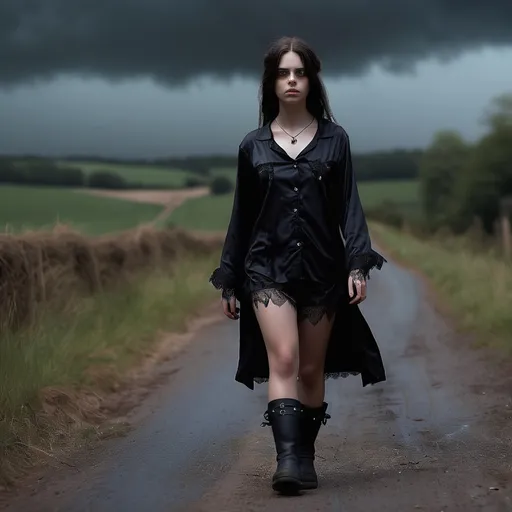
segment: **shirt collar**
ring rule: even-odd
[[[319,123],[319,129],[318,138],[331,138],[334,134],[334,128],[336,125],[326,119],[322,119]],[[270,127],[271,122],[266,123],[266,124],[259,128],[258,133],[256,138],[259,140],[272,140],[272,133]]]

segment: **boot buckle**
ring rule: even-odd
[[[269,420],[269,416],[268,411],[265,411],[263,415],[266,421],[262,422],[261,425],[263,427],[272,425],[271,424]]]

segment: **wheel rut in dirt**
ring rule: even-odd
[[[199,333],[183,354],[168,364],[176,368],[168,383],[150,396],[132,418],[135,428],[127,437],[102,444],[101,451],[73,472],[62,469],[40,483],[35,496],[14,500],[8,510],[39,511],[197,511],[353,511],[505,511],[512,510],[510,382],[490,365],[483,353],[471,350],[426,300],[422,282],[408,272],[390,263],[369,282],[369,296],[362,309],[378,339],[386,366],[388,381],[363,389],[359,377],[327,381],[327,399],[331,418],[320,432],[317,451],[317,468],[321,487],[297,497],[279,497],[271,489],[270,480],[276,461],[270,428],[261,428],[262,414],[266,406],[266,386],[257,386],[253,393],[233,380],[237,356],[237,324],[226,320]]]

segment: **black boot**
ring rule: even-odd
[[[318,486],[318,480],[314,465],[315,455],[315,443],[321,424],[325,425],[330,416],[326,412],[328,404],[324,402],[322,406],[317,408],[312,408],[302,405],[300,428],[299,457],[302,489],[316,489]]]
[[[272,488],[276,491],[285,494],[296,494],[301,488],[299,461],[297,451],[299,435],[299,426],[301,406],[300,401],[293,399],[283,398],[269,402],[267,410],[264,415],[268,422],[263,424],[270,425],[272,428],[277,454],[276,458],[277,464],[277,468],[272,479]]]

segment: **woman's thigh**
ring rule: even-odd
[[[311,283],[305,283],[296,294],[298,301],[298,324],[300,355],[300,377],[315,376],[325,367],[325,357],[336,313],[336,289],[332,287],[326,287]]]
[[[301,315],[298,327],[299,339],[300,373],[304,376],[310,373],[316,373],[323,371],[326,353],[331,333],[334,320],[334,313],[331,314],[323,311],[316,311],[312,312],[309,310],[307,315]]]
[[[297,315],[294,303],[292,299],[278,290],[272,289],[268,289],[257,292],[253,295],[253,305],[256,317],[259,324],[266,347],[271,369],[276,364],[284,361],[298,366],[299,350],[299,338],[297,320]]]

